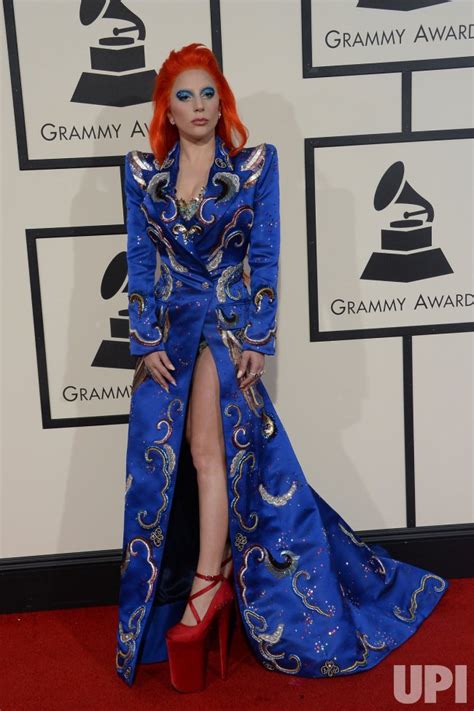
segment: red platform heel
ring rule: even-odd
[[[204,575],[196,572],[196,577],[213,582],[190,596],[188,603],[197,621],[197,625],[187,625],[180,622],[169,629],[166,634],[166,640],[170,670],[171,683],[176,690],[183,692],[199,691],[205,688],[207,659],[207,646],[213,621],[217,620],[220,652],[220,672],[222,680],[227,678],[229,626],[231,606],[234,598],[234,591],[228,580],[220,573],[216,575]],[[223,581],[211,602],[203,618],[201,619],[192,601],[215,586],[219,581]]]

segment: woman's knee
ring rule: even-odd
[[[190,450],[193,463],[197,471],[198,478],[203,477],[214,476],[225,468],[224,444],[220,436],[216,434],[215,438],[203,437],[192,433],[190,441]]]

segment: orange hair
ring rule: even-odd
[[[163,63],[156,78],[152,97],[154,105],[154,111],[149,130],[149,140],[151,149],[158,162],[162,162],[171,148],[179,138],[179,133],[177,127],[169,122],[167,115],[172,87],[177,77],[181,72],[193,68],[198,68],[207,71],[215,81],[221,104],[221,115],[216,127],[216,133],[221,137],[231,156],[239,152],[244,146],[248,138],[248,130],[238,116],[235,97],[220,68],[216,58],[212,51],[201,43],[193,43],[183,47],[178,51],[172,50],[167,58]],[[233,131],[240,136],[239,142],[234,144],[232,138]]]

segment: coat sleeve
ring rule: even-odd
[[[263,169],[256,186],[254,206],[254,220],[250,235],[248,258],[250,269],[250,287],[251,299],[249,317],[244,333],[242,349],[260,352],[269,355],[275,355],[278,301],[277,286],[279,267],[280,235],[280,208],[278,155],[276,147],[271,144],[266,144],[266,154]]]
[[[146,229],[147,223],[145,215],[140,207],[145,195],[145,182],[141,174],[135,177],[131,162],[131,151],[125,157],[125,169],[124,186],[127,214],[127,254],[128,276],[128,307],[130,326],[130,353],[137,356],[146,355],[151,352],[164,349],[162,332],[158,325],[154,293],[157,259],[156,246],[148,235]]]

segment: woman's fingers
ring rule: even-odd
[[[160,360],[160,362],[157,366],[157,368],[162,376],[168,381],[176,385],[176,383],[175,379],[168,369],[168,368],[163,360]]]
[[[244,376],[239,386],[242,390],[246,388],[258,380],[260,376],[259,374],[263,371],[265,358],[264,354],[247,350],[242,352],[242,353],[237,377]]]
[[[247,364],[249,360],[250,356],[250,351],[244,349],[241,353],[240,361],[238,370],[237,374],[237,378],[239,378],[243,375],[247,368]]]
[[[161,351],[160,350],[161,359],[162,361],[168,369],[175,370],[175,367],[169,358],[165,350]]]
[[[164,350],[162,351],[156,351],[146,356],[145,361],[146,367],[154,381],[161,385],[169,393],[169,387],[168,383],[170,382],[176,385],[176,381],[172,374],[167,370],[171,367],[174,371],[175,367]]]

